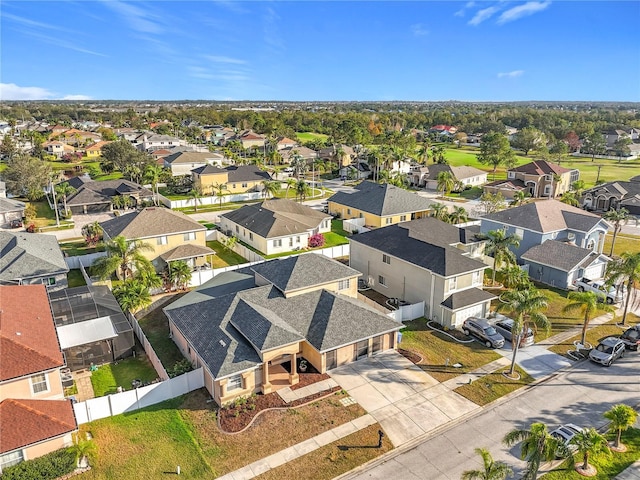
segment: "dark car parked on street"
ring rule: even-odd
[[[620,336],[620,340],[624,342],[626,347],[632,350],[638,351],[640,344],[640,325],[638,325],[629,328]]]
[[[493,325],[492,325],[485,319],[474,317],[470,317],[462,323],[462,331],[467,335],[473,335],[485,344],[488,348],[501,348],[504,344],[505,340],[503,336],[497,332]]]

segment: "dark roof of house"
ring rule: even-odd
[[[0,213],[8,212],[21,211],[26,208],[26,204],[22,202],[15,200],[7,198],[0,198]]]
[[[77,176],[73,177],[66,181],[61,183],[67,183],[71,186],[76,189],[78,189],[87,183],[95,181],[88,176],[82,175],[84,176]]]
[[[311,253],[289,257],[284,259],[277,259],[255,265],[249,268],[274,285],[283,292],[287,292],[329,283],[361,275],[360,272],[339,262],[333,261],[319,254]]]
[[[58,340],[45,285],[21,285],[19,286],[0,286],[0,302],[2,309],[0,313],[0,381],[16,378],[64,366],[64,361]]]
[[[101,222],[100,224],[106,234],[111,238],[121,235],[130,240],[135,239],[195,231],[206,230],[204,226],[200,224],[186,215],[180,212],[161,207],[149,207],[135,212],[126,214]]]
[[[192,171],[192,172],[200,175],[213,174],[226,174],[227,172],[226,170],[219,167],[213,165],[207,164],[207,165],[190,170]]]
[[[77,429],[77,425],[71,401],[67,400],[6,399],[0,403],[0,423],[2,427],[2,435],[0,435],[0,455],[5,453],[72,432]]]
[[[584,261],[594,254],[596,258],[600,255],[591,250],[567,243],[554,240],[546,240],[543,244],[534,246],[521,255],[522,259],[551,266],[552,268],[566,272],[569,272],[582,265]]]
[[[94,181],[86,181],[78,187],[77,192],[71,195],[67,200],[67,205],[80,205],[109,202],[112,197],[117,195],[130,194],[135,194],[140,197],[152,197],[154,193],[149,190],[134,182],[123,179],[118,179],[114,180]]]
[[[431,222],[422,222],[422,219],[378,229],[356,235],[350,238],[350,243],[360,243],[428,270],[443,277],[447,277],[485,268],[486,264],[463,255],[463,251],[445,243],[451,239],[453,244],[460,242],[459,232],[457,238],[451,234],[440,237],[437,229],[442,227],[443,232],[447,231],[445,223],[439,221],[442,225]],[[431,224],[434,228],[429,228]]]
[[[302,204],[285,199],[270,199],[257,204],[247,205],[222,215],[225,218],[264,238],[273,238],[302,233],[318,228],[320,224],[331,216],[318,211]]]
[[[68,268],[55,235],[37,234],[25,232],[16,232],[0,231],[0,282],[9,282],[21,279],[48,275],[49,276],[67,272]]]
[[[450,310],[454,311],[484,302],[496,298],[495,295],[480,289],[474,287],[472,288],[456,292],[448,297],[440,304]]]
[[[237,182],[271,180],[271,176],[268,172],[260,170],[256,165],[242,165],[240,166],[231,166],[224,168],[228,173],[228,179],[229,183]]]
[[[191,244],[182,244],[164,253],[159,256],[166,262],[188,259],[200,256],[217,254],[216,252],[209,247]]]
[[[617,198],[624,199],[640,195],[640,176],[631,179],[631,181],[619,181],[609,182],[594,187],[585,191],[583,195],[589,193],[594,197],[602,194],[615,196]]]
[[[522,190],[527,188],[523,180],[517,179],[508,179],[506,180],[499,180],[488,183],[483,186],[488,187],[492,187],[505,190],[515,190],[513,191]]]
[[[365,181],[356,186],[356,190],[351,193],[339,192],[331,196],[328,200],[335,203],[373,214],[379,216],[385,216],[403,214],[421,211],[426,211],[431,209],[432,202],[427,199],[403,189],[389,184],[379,184],[369,181]]]
[[[511,172],[517,172],[532,175],[540,175],[557,174],[559,175],[573,171],[573,169],[569,169],[553,163],[548,162],[544,160],[537,160],[508,170]]]
[[[480,221],[489,220],[512,226],[520,227],[543,233],[569,229],[578,231],[587,232],[594,228],[598,223],[603,222],[601,217],[553,199],[549,199],[530,203],[517,207],[486,215]]]

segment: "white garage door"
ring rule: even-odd
[[[482,317],[483,313],[483,304],[480,304],[457,311],[455,317],[455,327],[459,326],[468,318],[473,316],[478,317]]]
[[[604,265],[606,265],[602,263],[590,266],[586,269],[585,268],[585,272],[584,276],[590,279],[597,279],[602,277],[604,273]]]

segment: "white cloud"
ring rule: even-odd
[[[38,87],[22,87],[12,83],[0,83],[0,100],[42,100],[51,98],[55,95],[46,88]]]
[[[469,1],[459,10],[454,13],[454,17],[455,16],[461,17],[465,15],[467,9],[471,9],[475,6],[475,2],[471,1]]]
[[[478,11],[474,16],[467,24],[476,26],[492,17],[496,13],[501,9],[497,6],[492,6]]]
[[[509,9],[503,12],[497,20],[497,24],[501,25],[536,13],[544,10],[551,5],[550,1],[530,1],[526,3]]]
[[[86,100],[92,100],[92,97],[85,95],[71,94],[73,95],[67,95],[61,98],[61,100],[73,100],[77,101]]]
[[[158,16],[152,14],[149,7],[144,9],[132,4],[117,0],[103,0],[104,5],[116,12],[119,13],[132,29],[142,33],[155,34],[160,34],[164,32],[164,28],[160,24],[160,20]]]
[[[20,24],[24,26],[35,28],[57,30],[65,30],[57,26],[36,21],[26,18],[18,16],[8,13],[3,13],[2,16],[3,20],[7,19]]]
[[[103,57],[108,57],[105,54],[91,50],[80,47],[75,41],[73,42],[65,40],[61,38],[47,35],[35,31],[25,30],[21,33],[40,40],[48,44],[91,55]]]
[[[521,76],[524,74],[524,70],[513,70],[515,71],[505,72],[501,72],[497,74],[498,79],[499,78],[516,78]]]
[[[223,56],[206,55],[203,57],[212,62],[218,63],[233,64],[243,65],[246,64],[246,61],[239,59]]]
[[[410,26],[411,30],[414,36],[423,36],[428,35],[429,31],[421,24],[420,23],[416,24]]]

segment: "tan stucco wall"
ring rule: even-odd
[[[51,439],[45,442],[39,443],[26,448],[25,451],[25,460],[31,460],[64,447],[69,447],[72,443],[72,434],[71,432],[62,436]]]
[[[164,265],[164,261],[159,258],[162,254],[179,246],[188,244],[206,247],[206,230],[196,231],[194,240],[184,240],[184,234],[190,232],[184,232],[179,234],[167,235],[167,243],[164,245],[158,245],[157,241],[161,236],[142,238],[140,240],[150,245],[154,249],[147,251],[141,251],[142,255],[146,258],[155,263],[160,263]],[[204,263],[206,259],[201,259],[200,263]],[[157,268],[160,265],[156,265]]]
[[[307,360],[321,373],[326,373],[325,356],[321,354],[313,347],[306,341],[301,343],[301,356]]]
[[[46,373],[47,377],[49,390],[48,391],[35,394],[32,391],[30,379],[31,375],[5,382],[0,384],[0,401],[10,398],[17,399],[63,399],[64,396],[59,368]]]
[[[415,219],[426,217],[429,215],[429,210],[414,212],[408,212],[401,215],[394,215],[382,217],[350,207],[345,206],[329,200],[328,205],[328,209],[331,214],[335,215],[339,214],[342,219],[365,218],[365,226],[370,227],[381,227],[403,222],[412,220],[412,213],[415,213]]]

